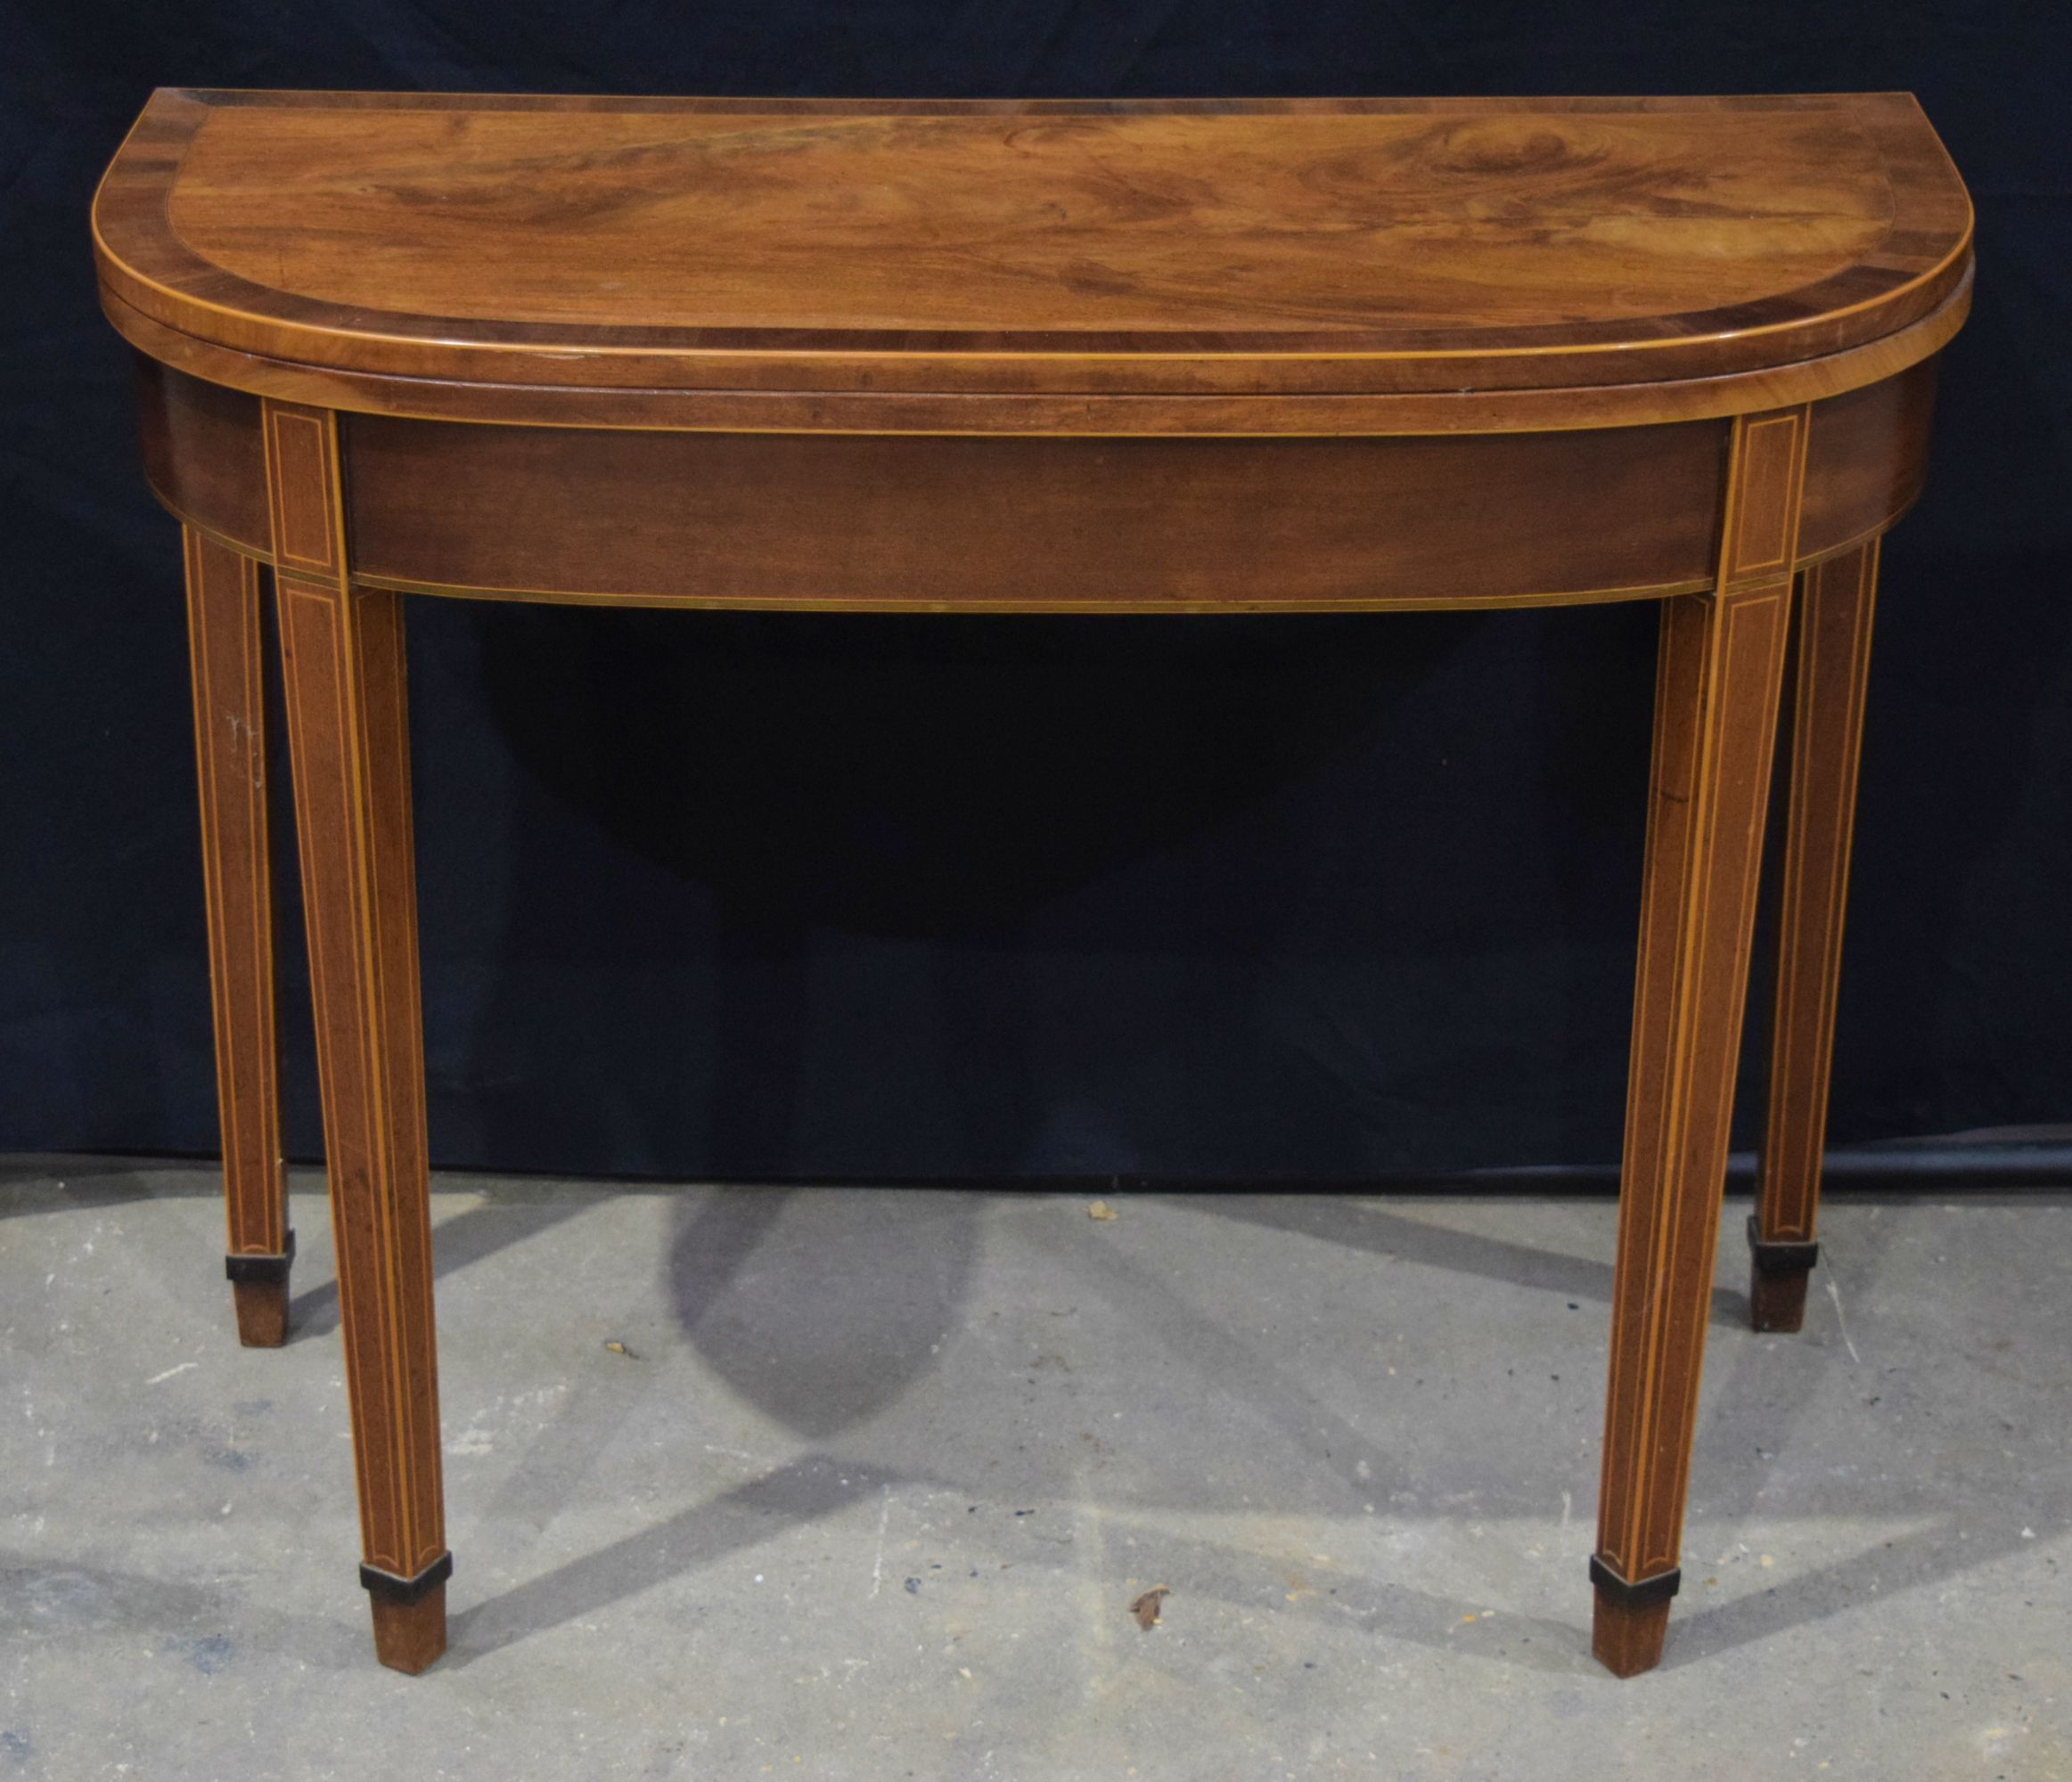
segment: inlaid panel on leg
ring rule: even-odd
[[[282,1149],[266,751],[264,597],[259,564],[189,527],[183,534],[199,781],[209,960],[227,1230],[226,1261],[241,1342],[251,1346],[277,1346],[285,1341],[293,1235],[289,1225]]]
[[[378,1656],[407,1672],[424,1669],[445,1647],[444,1582],[452,1567],[444,1540],[402,620],[398,596],[354,588],[346,566],[332,416],[268,403],[265,417],[280,582],[280,626],[310,952],[340,1293],[364,1541],[363,1582],[372,1594]]]
[[[1796,1331],[1802,1327],[1809,1271],[1817,1259],[1817,1214],[1847,882],[1880,545],[1873,540],[1805,573],[1796,622],[1796,665],[1789,763],[1789,813],[1778,905],[1778,957],[1756,1214],[1750,1219],[1752,1323],[1757,1330]]]
[[[1634,1038],[1622,1181],[1598,1537],[1593,1651],[1617,1674],[1631,1675],[1657,1663],[1675,1590],[1716,1240],[1792,582],[1791,569],[1806,437],[1805,412],[1794,409],[1737,422],[1716,592],[1664,602]]]

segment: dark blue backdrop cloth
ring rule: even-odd
[[[439,1164],[683,1176],[1342,1175],[1617,1158],[1636,923],[1655,615],[1648,607],[1487,614],[1169,620],[618,613],[418,601],[409,614],[431,1140]],[[2072,1110],[2072,795],[2071,467],[2072,208],[2063,119],[2068,29],[2041,4],[965,4],[553,6],[360,0],[298,6],[16,3],[0,9],[0,403],[6,544],[0,590],[0,1148],[211,1151],[215,1116],[176,529],[143,491],[132,436],[127,350],[98,315],[85,225],[93,182],[153,85],[823,94],[1527,94],[1912,88],[1942,131],[1978,201],[1975,317],[1947,356],[1930,493],[1887,549],[1832,1113],[1838,1140],[2064,1119]],[[291,1147],[320,1148],[283,761],[274,774],[282,859]],[[1759,1085],[1760,983],[1745,1089]]]

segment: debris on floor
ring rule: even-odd
[[[1104,1200],[1095,1200],[1087,1206],[1087,1214],[1090,1219],[1104,1222],[1112,1222],[1118,1216],[1115,1208]]]
[[[1134,1598],[1129,1605],[1129,1611],[1136,1619],[1141,1629],[1147,1632],[1161,1623],[1161,1605],[1170,1592],[1169,1587],[1159,1585],[1146,1590]]]

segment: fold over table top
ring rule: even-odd
[[[1282,430],[1266,404],[1302,397],[1286,424],[1413,426],[1452,398],[1463,425],[1569,425],[1732,411],[1871,382],[1935,350],[1956,327],[1968,297],[1972,212],[1959,176],[1912,98],[1895,94],[1726,98],[1142,102],[744,101],[160,90],[107,173],[93,212],[103,299],[115,323],[144,350],[224,383],[350,408],[461,414],[476,390],[487,417],[613,422],[634,393],[668,393],[662,425],[867,426],[873,402],[903,424],[1073,428],[1134,409],[1144,426],[1186,432],[1191,407],[1216,430]]]

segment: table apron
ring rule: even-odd
[[[352,576],[369,584],[434,593],[631,604],[926,610],[1312,610],[1569,602],[1665,596],[1713,584],[1732,419],[1558,432],[1338,437],[1148,438],[693,432],[468,424],[347,413],[338,417]],[[1889,526],[1920,493],[1937,366],[1932,358],[1891,378],[1813,405],[1798,561],[1842,551]],[[140,361],[146,470],[160,498],[187,523],[249,554],[270,559],[258,398]]]

